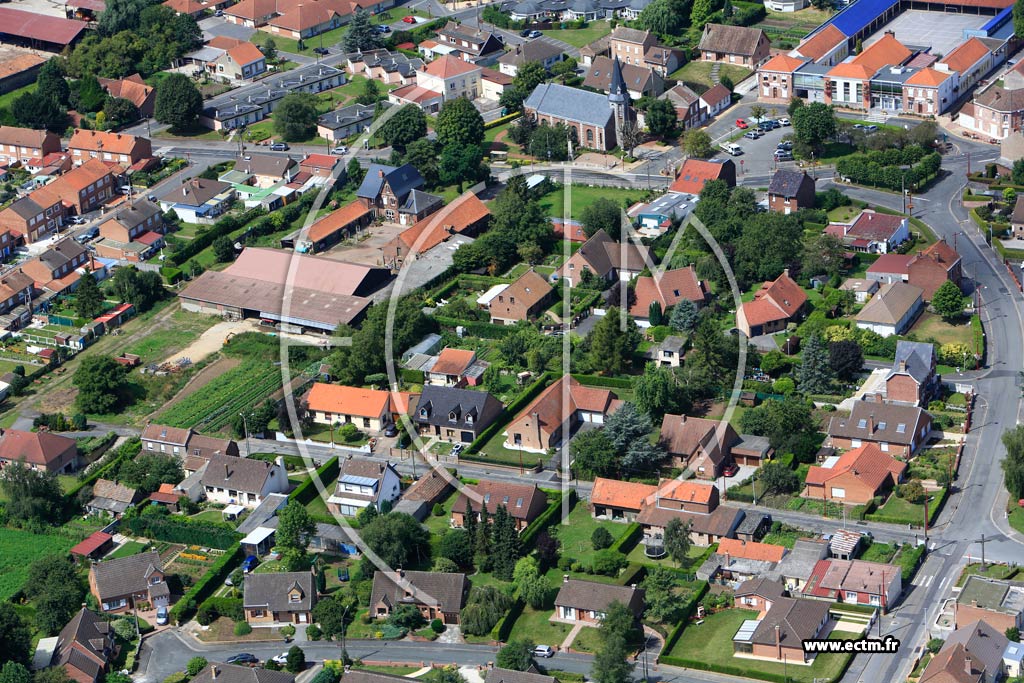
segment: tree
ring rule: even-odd
[[[35,672],[33,679],[33,683],[72,683],[65,666],[52,666],[45,669]]]
[[[505,612],[511,607],[513,601],[510,597],[493,586],[482,585],[471,588],[467,603],[460,615],[460,621],[463,632],[472,635],[483,635],[489,633],[501,616]]]
[[[525,638],[513,638],[498,651],[496,658],[497,667],[508,670],[519,671],[526,671],[534,665],[532,652],[535,645],[533,641]]]
[[[462,97],[458,97],[444,103],[438,115],[435,127],[438,143],[444,147],[449,145],[478,146],[482,145],[484,141],[484,122],[481,114],[470,100]]]
[[[286,663],[285,667],[288,672],[295,674],[305,670],[306,662],[304,651],[297,645],[292,645],[287,652],[286,659]]]
[[[110,356],[92,356],[83,360],[74,374],[72,382],[78,390],[76,405],[81,412],[88,414],[101,414],[110,413],[124,401],[127,381],[123,367]]]
[[[78,316],[82,318],[92,319],[98,315],[103,311],[104,297],[92,275],[87,273],[80,278],[78,286],[75,292],[75,310]]]
[[[61,59],[57,57],[52,57],[42,65],[38,73],[36,83],[36,93],[52,99],[61,105],[67,105],[69,101],[70,89],[66,79]]]
[[[32,683],[32,674],[24,665],[19,662],[13,661],[6,661],[0,669],[0,683]],[[5,652],[3,657],[7,657],[10,654]]]
[[[199,656],[195,656],[190,658],[186,667],[186,671],[189,677],[194,677],[207,667],[208,662],[206,658]]]
[[[678,121],[675,107],[672,102],[666,99],[655,99],[648,107],[646,113],[646,121],[648,129],[652,135],[662,138],[669,138],[675,134]]]
[[[313,94],[301,92],[294,92],[284,96],[278,104],[274,111],[274,131],[282,139],[289,142],[309,139],[316,134],[318,114],[316,107],[317,101]]]
[[[175,458],[170,458],[158,453],[147,453],[143,452],[134,458],[122,461],[117,470],[117,479],[122,483],[138,490],[141,495],[148,495],[158,489],[161,484],[180,482],[184,476],[179,459]]]
[[[427,128],[426,116],[420,107],[414,104],[409,104],[403,106],[379,128],[377,134],[386,145],[393,147],[403,152],[410,143],[426,136]]]
[[[507,115],[521,110],[523,102],[529,93],[526,93],[519,88],[512,86],[504,89],[499,98],[499,104],[505,111]],[[522,144],[523,140],[516,140],[511,133],[525,124],[533,124],[532,119],[527,117],[520,120],[518,124],[513,126],[510,130],[510,139],[518,144]],[[532,126],[529,127],[530,131],[532,131]],[[525,139],[528,140],[528,134]]]
[[[710,158],[715,152],[710,135],[703,129],[695,129],[688,130],[684,135],[683,140],[683,147],[687,156],[702,159]]]
[[[446,185],[457,184],[460,192],[464,181],[473,182],[485,176],[487,167],[483,164],[483,151],[481,147],[474,145],[453,144],[445,146],[442,150],[438,166],[438,172],[441,183]],[[459,99],[465,101],[464,97]]]
[[[708,22],[713,10],[713,5],[711,0],[694,0],[690,16],[690,26],[700,27],[704,26]]]
[[[357,9],[350,22],[341,42],[344,50],[349,53],[377,49],[382,46],[381,35],[373,24],[369,13],[362,9]]]
[[[564,85],[568,78],[574,76],[579,64],[576,59],[572,57],[566,57],[553,64],[550,70],[553,76],[558,77]]]
[[[797,141],[808,146],[816,153],[820,153],[826,141],[834,136],[836,132],[836,119],[834,109],[829,105],[820,102],[816,102],[798,108],[791,115],[794,136]]]
[[[278,57],[276,42],[273,37],[268,35],[263,41],[261,50],[267,62],[274,62]]]
[[[643,142],[644,138],[643,132],[642,132],[634,119],[628,119],[622,124],[621,131],[621,138],[619,142],[620,147],[626,152],[628,156],[632,157],[635,148]],[[696,0],[709,2],[711,0]]]
[[[310,539],[316,530],[316,525],[305,506],[292,499],[278,514],[279,522],[275,536],[277,547],[286,551],[292,551],[304,555]]]
[[[79,609],[85,594],[85,590],[72,562],[66,557],[54,555],[40,558],[30,565],[24,593],[35,601],[35,626],[43,633],[50,635],[58,633]]]
[[[547,577],[540,573],[540,569],[536,560],[531,557],[523,557],[516,562],[512,577],[517,597],[525,602],[533,608],[538,610],[544,608],[551,593],[552,587]]]
[[[1020,642],[1020,630],[1016,627],[1008,627],[1004,633],[1007,639],[1014,642]]]
[[[683,388],[670,368],[657,366],[653,363],[648,363],[645,367],[643,375],[634,381],[634,399],[637,407],[653,419],[659,419],[666,413],[676,414],[685,413],[691,406]]]
[[[698,321],[699,312],[694,302],[688,299],[682,299],[673,306],[669,319],[669,326],[675,330],[681,332],[688,333],[692,332]]]
[[[1024,185],[1024,158],[1021,158],[1014,161],[1011,173],[1011,178],[1014,184],[1020,185]],[[1016,5],[1015,7],[1015,13],[1016,11]]]
[[[620,309],[609,310],[597,323],[586,339],[588,347],[587,359],[590,367],[604,374],[616,375],[621,374],[631,364],[632,356],[640,342],[640,334],[634,321]]]
[[[587,480],[592,480],[597,477],[608,477],[617,473],[619,463],[618,452],[603,430],[584,431],[570,441],[570,451],[574,464],[575,475],[579,478]]]
[[[97,28],[102,35],[112,36],[123,31],[131,31],[140,27],[140,13],[147,4],[142,0],[111,0],[100,14]]]
[[[217,262],[222,263],[233,261],[235,256],[235,250],[234,241],[227,235],[221,235],[214,240],[211,246]]]
[[[5,468],[4,475],[0,480],[0,486],[7,498],[6,512],[11,520],[38,525],[49,524],[59,522],[62,515],[63,494],[56,474],[28,468],[21,462],[15,462]]]
[[[342,635],[350,621],[354,618],[356,605],[345,603],[339,595],[330,595],[318,600],[312,611],[313,622],[319,624],[323,637],[329,640]]]
[[[382,95],[380,85],[376,79],[370,78],[364,82],[361,94],[357,99],[358,103],[366,105],[373,104],[381,100]]]
[[[360,535],[365,544],[388,565],[392,567],[410,566],[428,558],[430,553],[429,534],[413,517],[405,513],[389,512],[390,513],[378,516],[361,529]]]
[[[1012,498],[1018,500],[1024,497],[1024,426],[1020,425],[1003,433],[1001,438],[1008,455],[1002,462],[1002,466],[1004,473],[1004,483]]]
[[[1014,32],[1016,36],[1024,36],[1024,0],[1017,0],[1014,5],[1012,12]]]
[[[864,362],[862,347],[856,341],[839,341],[830,343],[828,348],[829,356],[829,364],[831,368],[839,378],[847,381],[854,380],[862,370]]]
[[[116,97],[107,99],[102,112],[113,126],[134,122],[138,120],[140,116],[139,110],[133,102],[124,98]]]
[[[513,87],[523,93],[524,97],[528,97],[538,85],[546,80],[548,75],[547,72],[541,63],[536,61],[530,61],[523,64],[518,67],[513,82]]]
[[[719,84],[726,88],[731,93],[734,91],[735,85],[732,79],[726,74],[722,74],[719,78]]]
[[[791,117],[793,117],[797,110],[803,107],[805,103],[803,99],[797,96],[793,96],[787,106],[787,114]]]
[[[161,123],[168,124],[173,130],[182,131],[186,130],[193,126],[201,113],[203,100],[201,94],[191,79],[181,73],[173,73],[158,83],[154,109],[154,118]]]
[[[358,159],[353,157],[349,162],[346,168],[346,177],[348,185],[356,188],[361,184],[366,172],[360,164]]]
[[[604,527],[596,527],[591,535],[591,544],[594,550],[601,550],[610,547],[614,541],[609,531]]]
[[[808,241],[804,248],[802,257],[803,271],[809,275],[825,274],[830,277],[838,276],[844,264],[846,248],[838,238],[830,234],[822,233]]]
[[[591,237],[602,230],[615,240],[619,241],[623,240],[623,212],[621,207],[612,199],[605,197],[599,197],[585,205],[579,217],[585,233],[587,237]]]
[[[569,131],[562,123],[553,126],[545,124],[536,127],[530,135],[528,151],[531,155],[541,159],[552,161],[562,161],[568,159]]]
[[[495,577],[505,581],[512,581],[516,562],[520,555],[522,547],[515,521],[509,513],[505,505],[498,505],[491,526],[491,541],[492,545],[491,558],[492,571]]]
[[[803,344],[802,360],[798,373],[797,379],[800,390],[806,394],[824,394],[830,392],[833,378],[833,372],[829,362],[829,353],[820,337],[813,335]]]
[[[689,0],[654,0],[642,10],[638,18],[637,23],[639,28],[661,35],[674,35],[679,34],[688,26],[687,22],[690,14],[689,7]]]
[[[30,647],[32,640],[32,634],[28,624],[22,618],[15,609],[14,604],[3,600],[0,604],[0,652],[5,660],[25,664],[31,661]]]
[[[682,615],[682,603],[675,591],[677,579],[674,572],[664,567],[652,567],[647,572],[646,576],[640,586],[644,590],[646,610],[645,615],[649,619],[666,624],[673,624],[678,622]]]
[[[958,319],[963,313],[963,294],[957,285],[950,280],[947,280],[937,289],[932,298],[931,306],[945,321],[952,321]]]
[[[629,683],[632,679],[632,668],[628,661],[629,649],[628,640],[630,627],[634,619],[633,615],[620,602],[615,601],[608,608],[606,614],[599,627],[599,633],[601,644],[595,655],[590,678],[596,683]]]
[[[81,112],[98,112],[103,108],[109,97],[94,75],[87,74],[73,84],[69,99],[70,106]]]
[[[55,132],[62,132],[66,129],[68,120],[66,109],[51,97],[35,92],[26,92],[15,99],[9,108],[18,126],[37,129],[45,129]]]
[[[664,546],[668,556],[680,566],[684,566],[688,561],[688,554],[692,543],[690,537],[690,521],[685,524],[678,518],[673,518],[666,525],[664,532]]]
[[[763,496],[772,493],[785,494],[792,493],[800,488],[800,480],[796,473],[783,463],[774,460],[763,465],[760,469],[758,478],[763,486]]]
[[[134,266],[122,266],[117,269],[112,279],[112,291],[120,301],[133,304],[140,313],[147,311],[156,303],[167,296],[167,291],[158,272],[150,271],[141,272]]]
[[[437,553],[442,557],[450,560],[460,567],[467,568],[471,566],[473,562],[474,550],[473,543],[475,539],[466,529],[449,529],[442,536],[437,548]]]

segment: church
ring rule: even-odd
[[[617,147],[622,136],[623,126],[628,122],[636,123],[636,115],[623,77],[620,63],[617,57],[614,61],[608,95],[587,91],[552,83],[541,83],[523,103],[524,114],[533,117],[539,125],[556,125],[561,123],[576,132],[577,144],[585,148],[602,151],[609,151]]]

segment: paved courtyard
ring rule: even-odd
[[[968,29],[978,29],[990,20],[991,16],[964,14],[953,12],[936,12],[920,10],[909,10],[902,13],[879,30],[864,42],[865,49],[881,38],[885,31],[893,31],[897,40],[909,47],[930,48],[931,54],[946,55],[963,41],[963,30]]]

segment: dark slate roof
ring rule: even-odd
[[[903,445],[910,445],[918,435],[921,428],[931,422],[931,416],[920,407],[882,403],[861,400],[855,402],[849,418],[839,417],[832,417],[827,432],[831,437],[858,439],[875,442],[882,441]]]
[[[354,104],[321,115],[318,119],[318,125],[334,130],[361,123],[370,124],[373,120],[375,109],[375,105],[368,105]]]
[[[445,427],[455,427],[473,431],[483,429],[492,422],[502,411],[502,404],[487,392],[457,388],[428,385],[424,387],[414,414],[414,419],[418,422]]]
[[[934,344],[901,340],[897,344],[896,353],[892,369],[887,379],[900,372],[900,365],[903,360],[906,364],[906,372],[919,384],[924,384],[931,373],[931,369],[934,356]]]
[[[90,570],[93,574],[100,599],[125,595],[131,593],[140,593],[147,592],[149,588],[148,578],[154,571],[163,572],[159,554],[155,550],[126,557],[106,560],[92,565]]]
[[[280,573],[253,573],[245,576],[243,603],[244,607],[262,607],[273,612],[298,612],[311,610],[315,602],[315,591],[314,578],[311,572],[282,572]],[[302,600],[294,603],[289,601],[289,594],[296,586],[302,594]]]
[[[775,172],[768,189],[768,193],[785,197],[795,197],[800,191],[805,183],[809,183],[813,186],[813,182],[806,173],[799,171],[788,169],[780,169]]]
[[[375,572],[371,594],[370,604],[375,605],[382,602],[394,607],[404,604],[422,604],[435,605],[443,612],[451,613],[459,611],[464,605],[469,586],[466,574],[398,570],[398,572]]]
[[[83,606],[60,632],[54,654],[53,665],[71,666],[97,679],[101,676],[108,658],[107,646],[110,633],[110,624]]]
[[[29,219],[34,217],[43,212],[45,208],[41,206],[30,197],[26,196],[12,203],[8,208],[22,218]]]
[[[432,207],[438,207],[444,203],[442,198],[438,196],[416,189],[412,189],[408,194],[405,200],[399,208],[399,212],[417,214],[426,211]]]
[[[492,518],[500,506],[504,506],[508,513],[515,519],[530,523],[543,512],[547,505],[546,495],[534,483],[516,483],[488,480],[481,480],[476,484],[466,486],[453,506],[453,511],[464,512],[468,504],[474,512],[478,512],[485,505]]]
[[[295,675],[282,671],[273,671],[268,669],[229,664],[215,663],[209,663],[201,672],[191,679],[192,683],[222,683],[294,683]]]
[[[409,164],[405,164],[399,167],[395,167],[377,164],[371,164],[357,192],[358,197],[372,200],[377,198],[382,190],[385,178],[397,198],[403,202],[408,193],[423,186],[424,180],[416,168]]]
[[[158,205],[144,198],[137,200],[130,205],[114,212],[112,218],[116,220],[120,223],[128,227],[134,227],[141,224],[161,211]]]
[[[754,643],[765,645],[775,645],[779,640],[784,647],[798,647],[802,641],[816,637],[818,633],[818,626],[828,617],[830,605],[827,601],[781,597],[774,600],[771,607],[760,622],[753,634],[752,639]]]
[[[523,107],[558,119],[604,127],[614,115],[605,95],[553,83],[543,83],[538,85],[525,101]]]
[[[208,466],[201,478],[202,485],[223,488],[228,488],[247,493],[261,493],[268,478],[276,472],[275,463],[233,456],[221,455],[216,455],[211,458]]]
[[[644,590],[629,586],[621,586],[574,579],[564,579],[554,603],[557,606],[565,606],[579,609],[605,612],[612,603],[617,601],[630,608],[633,613],[639,617],[644,608]]]

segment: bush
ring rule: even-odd
[[[185,683],[188,679],[185,673],[181,672],[175,672],[166,677],[163,681],[163,683]]]
[[[435,503],[433,507],[432,512],[433,516],[440,517],[444,516],[445,512],[443,506],[439,503]]]
[[[235,624],[234,629],[234,636],[245,636],[251,634],[252,628],[249,624],[243,621]]]
[[[603,527],[597,527],[593,532],[591,536],[591,541],[592,545],[595,550],[602,550],[610,547],[614,540],[608,530]]]
[[[316,641],[320,640],[322,636],[322,632],[320,628],[315,624],[310,624],[306,629],[306,636],[308,640],[312,641]]]
[[[608,549],[600,550],[595,553],[592,565],[592,569],[593,573],[609,576],[617,576],[620,570],[624,568],[628,563],[625,555],[609,548]]]
[[[186,667],[186,671],[189,677],[194,677],[207,666],[208,662],[204,657],[196,656],[189,660]]]
[[[443,622],[439,619],[435,619],[430,622],[430,627],[434,632],[439,634],[445,632],[446,628]]]

